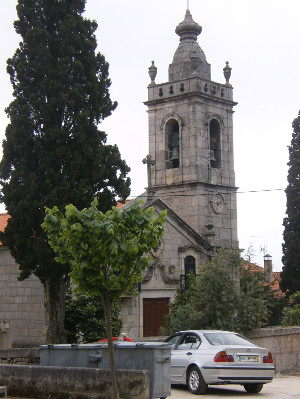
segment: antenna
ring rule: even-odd
[[[189,0],[187,0],[187,10],[189,10]]]
[[[265,243],[264,242],[264,246],[261,246],[260,244],[260,252],[262,252],[264,256],[267,254],[267,247]]]

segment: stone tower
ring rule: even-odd
[[[233,89],[229,81],[231,69],[227,62],[224,70],[225,84],[216,83],[211,80],[210,64],[206,60],[205,54],[196,40],[202,29],[193,19],[188,9],[184,19],[175,29],[181,40],[169,68],[169,81],[161,84],[155,84],[156,68],[153,61],[149,71],[151,82],[148,88],[148,101],[144,102],[148,106],[149,120],[149,145],[148,168],[148,193],[161,199],[175,212],[214,247],[225,247],[238,246],[237,233],[236,192],[233,152],[233,132],[232,119],[234,102],[232,93]]]

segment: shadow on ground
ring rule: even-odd
[[[223,387],[209,387],[206,393],[205,393],[205,397],[211,395],[217,395],[220,397],[225,397],[229,398],[231,397],[244,395],[249,397],[249,394],[244,390],[245,389],[241,386],[236,385],[231,387],[229,386],[225,388]],[[172,390],[176,391],[177,393],[182,392],[182,394],[186,394],[190,393],[186,385],[172,385]],[[191,394],[191,396],[200,398],[204,396],[204,395],[200,395],[200,396]]]

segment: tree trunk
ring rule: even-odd
[[[64,326],[65,310],[66,288],[68,280],[63,276],[59,276],[54,280],[46,278],[44,283],[45,299],[45,312],[47,329],[46,334],[46,342],[49,344],[58,344],[65,343],[67,335]]]
[[[108,293],[105,293],[104,298],[103,296],[102,300],[105,316],[105,325],[107,337],[110,364],[110,368],[112,381],[113,395],[113,399],[120,399],[118,386],[117,383],[117,379],[115,361],[113,343],[112,329],[111,322],[111,308],[110,299]]]

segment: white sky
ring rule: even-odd
[[[292,133],[291,123],[300,110],[300,22],[300,0],[190,0],[190,8],[193,18],[203,29],[198,41],[212,67],[212,80],[224,84],[223,67],[228,59],[232,68],[231,84],[234,88],[234,100],[240,103],[235,107],[234,127],[236,185],[240,191],[282,189],[286,187],[288,151]],[[148,123],[146,107],[142,102],[147,100],[147,86],[150,82],[147,70],[153,59],[158,69],[156,83],[162,83],[168,80],[168,68],[180,39],[175,33],[175,27],[184,19],[187,0],[87,0],[86,16],[98,22],[97,38],[99,51],[104,54],[110,65],[111,98],[118,101],[119,105],[115,112],[105,120],[100,128],[106,131],[109,143],[117,143],[123,157],[131,168],[132,196],[140,194],[147,185],[146,168],[141,161],[148,152]],[[273,270],[281,270],[282,221],[285,215],[285,191],[238,193],[238,223],[240,247],[247,249],[251,244],[255,250],[254,262],[263,265],[263,247],[273,258]],[[16,18],[16,0],[8,0],[0,16],[0,72],[1,80],[0,103],[0,139],[4,138],[7,119],[3,109],[10,103],[12,90],[6,70],[6,59],[12,56],[18,45],[19,39],[13,28],[13,22]]]

